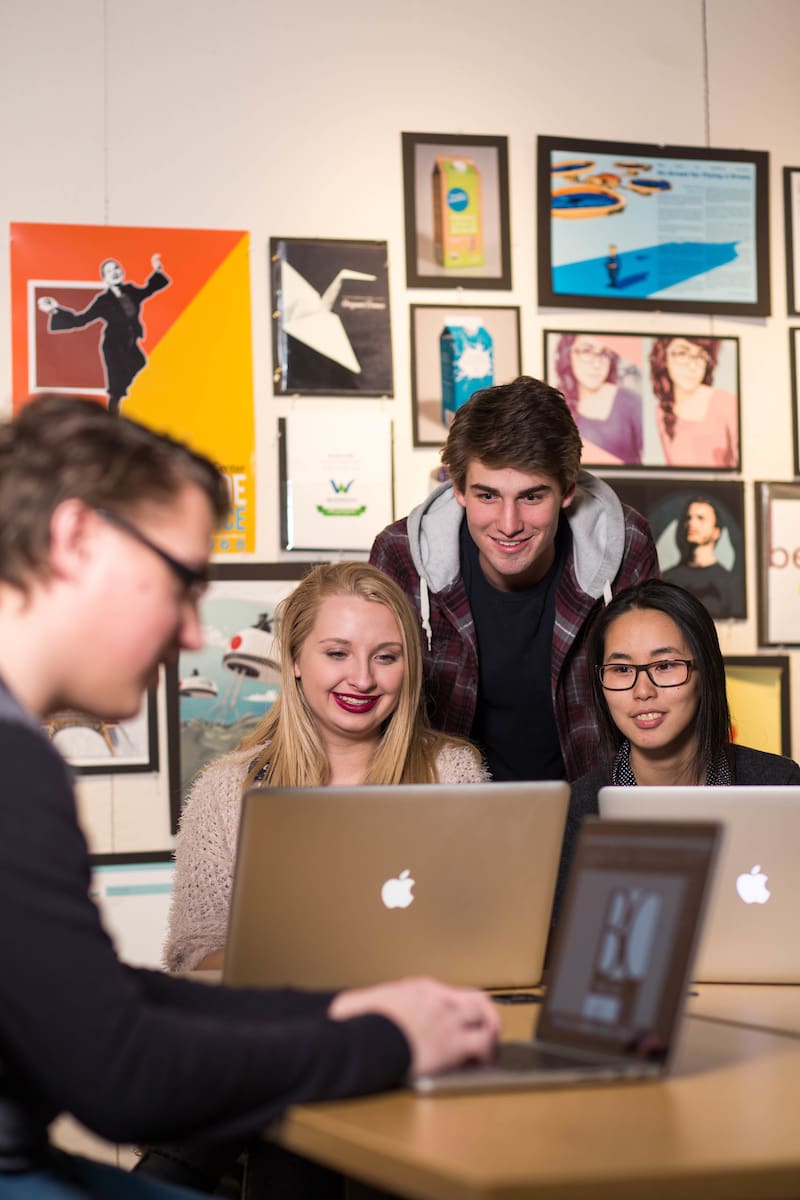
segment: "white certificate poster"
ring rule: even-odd
[[[281,456],[282,546],[288,550],[369,551],[376,535],[394,519],[393,500],[392,420],[387,416],[365,414],[346,420],[342,414],[294,414],[279,421]]]

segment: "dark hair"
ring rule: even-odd
[[[562,393],[539,380],[523,376],[510,383],[477,391],[455,415],[441,457],[456,488],[464,492],[470,462],[477,459],[491,469],[511,468],[531,474],[541,474],[557,480],[563,492],[568,492],[576,482],[580,466],[582,443],[576,424]]]
[[[609,769],[624,738],[611,717],[597,669],[604,662],[606,635],[612,623],[626,612],[651,610],[663,613],[675,622],[688,644],[698,682],[699,704],[695,720],[697,735],[697,750],[693,766],[696,777],[704,780],[708,765],[717,763],[731,739],[731,720],[727,699],[724,663],[714,622],[705,606],[690,592],[676,585],[659,580],[649,579],[621,591],[602,612],[592,627],[587,644],[587,665],[590,675],[594,705],[600,728],[600,751]]]
[[[555,368],[559,385],[574,418],[577,414],[579,391],[579,385],[572,366],[571,353],[575,342],[581,334],[561,334],[557,344]],[[613,350],[605,349],[609,364],[609,367],[605,382],[613,384],[618,383],[619,373],[618,369],[619,357]]]
[[[709,384],[713,382],[714,371],[717,364],[721,342],[720,338],[686,337],[682,334],[655,338],[649,358],[650,364],[652,386],[662,410],[666,435],[673,440],[677,418],[674,409],[674,394],[672,382],[667,367],[667,350],[671,342],[678,340],[686,341],[703,349],[708,356],[707,366],[701,384]]]
[[[725,521],[721,519],[719,509],[716,502],[706,495],[702,494],[694,494],[686,503],[678,519],[676,535],[676,543],[682,563],[692,558],[688,541],[686,535],[685,524],[689,514],[690,507],[695,504],[704,504],[711,508],[714,514],[715,527],[722,531],[725,527]]]
[[[143,501],[171,501],[186,483],[194,484],[205,493],[217,524],[224,522],[230,509],[226,478],[211,461],[168,436],[156,433],[138,423],[109,413],[105,407],[90,399],[47,394],[29,401],[13,420],[0,424],[0,579],[25,591],[31,576],[46,571],[49,551],[51,517],[58,504],[75,497],[89,506],[123,514]]]

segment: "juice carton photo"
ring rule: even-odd
[[[484,262],[482,200],[480,173],[473,159],[437,155],[432,175],[434,223],[434,251],[437,262],[441,265],[454,268],[482,266]]]
[[[442,388],[442,421],[449,426],[456,411],[467,402],[475,391],[492,386],[494,381],[493,337],[478,318],[461,318],[448,319],[440,335],[441,384]]]

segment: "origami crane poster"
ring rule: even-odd
[[[273,336],[274,364],[273,380],[276,393],[391,396],[393,389],[390,317],[386,242],[376,242],[281,238],[271,240]]]
[[[216,535],[215,552],[246,552],[255,550],[255,469],[249,266],[249,237],[245,232],[20,223],[11,226],[13,396],[15,411],[39,392],[55,392],[93,397],[111,410],[181,439],[218,462],[228,476],[233,512],[226,528]]]

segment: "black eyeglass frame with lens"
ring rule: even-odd
[[[158,556],[180,582],[187,595],[199,598],[206,589],[209,582],[209,570],[207,564],[200,568],[193,567],[175,558],[146,535],[134,524],[119,514],[110,510],[97,507],[93,511],[104,521],[128,535]]]
[[[653,686],[664,688],[681,686],[688,681],[694,665],[693,660],[671,658],[651,662],[646,664],[616,663],[605,664],[595,667],[601,684],[605,690],[620,691],[632,690],[635,686],[640,673],[644,671]],[[663,668],[658,673],[662,677],[657,679],[654,670],[658,668]],[[606,682],[612,679],[616,682]]]

